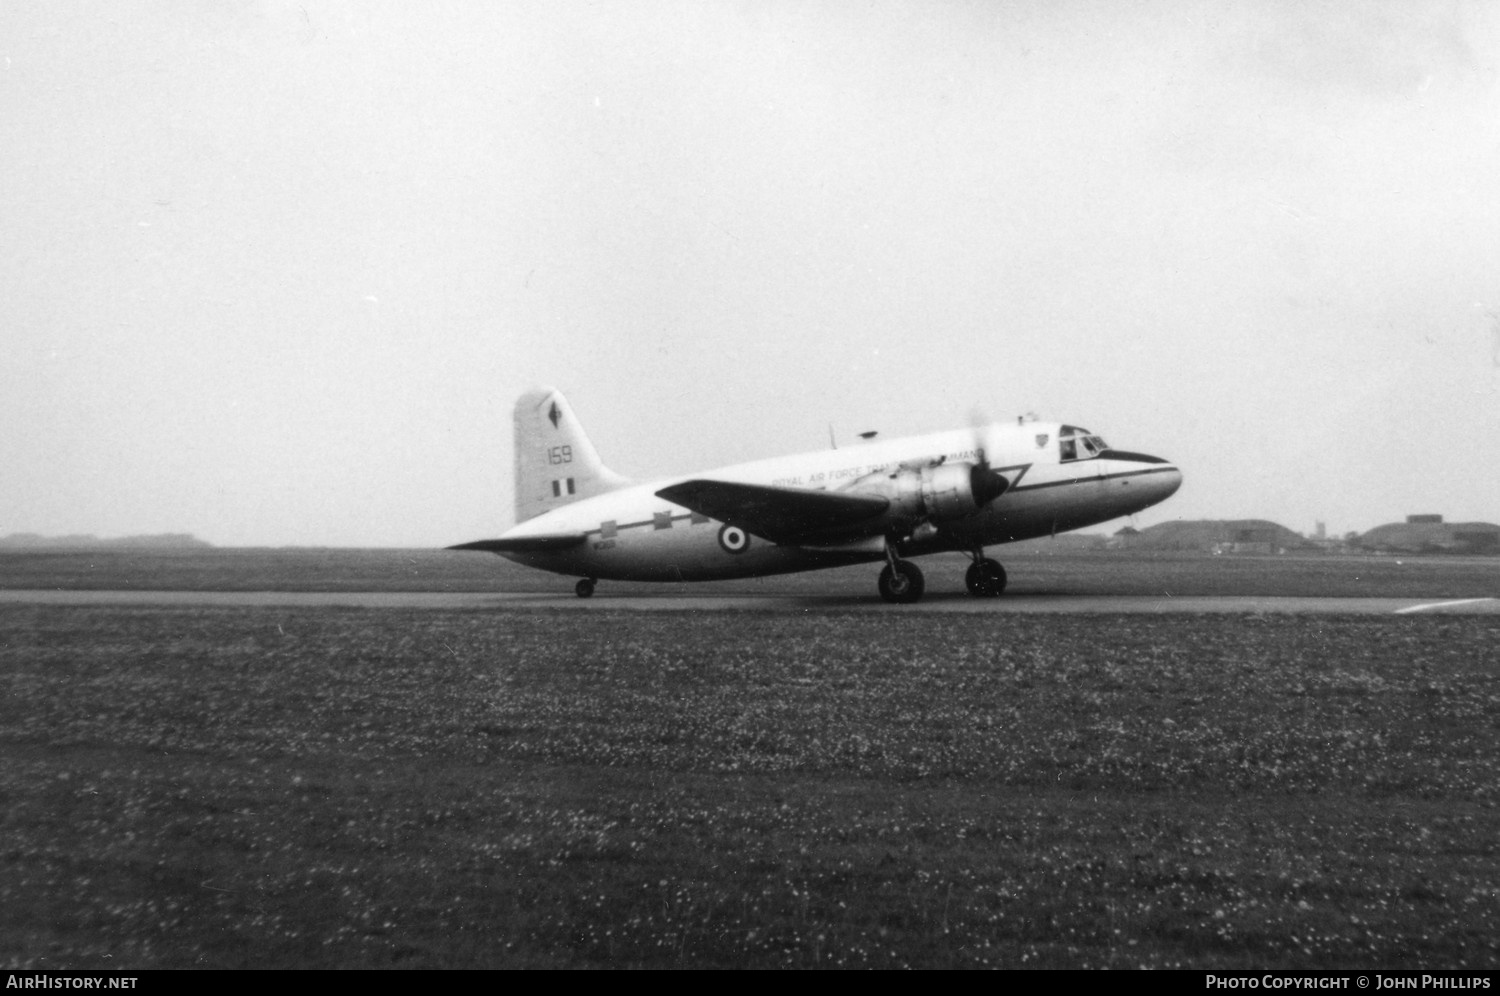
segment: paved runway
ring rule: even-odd
[[[875,596],[760,595],[600,594],[587,600],[563,593],[239,592],[193,591],[47,590],[0,590],[0,604],[84,605],[353,607],[362,608],[483,609],[506,611],[684,611],[707,612],[742,611],[794,612],[833,611],[985,613],[1121,613],[1484,614],[1500,614],[1500,599],[1489,597],[1458,599],[1347,598],[1230,596],[1130,596],[1021,594],[981,600],[959,593],[930,594],[920,603],[909,606],[888,605]]]

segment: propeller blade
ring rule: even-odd
[[[999,497],[1008,489],[1010,482],[1005,476],[994,471],[990,467],[985,446],[985,431],[992,425],[992,421],[977,404],[970,411],[969,421],[973,432],[974,450],[978,457],[970,476],[971,490],[977,503],[983,505]]]
[[[989,468],[986,463],[975,464],[970,474],[970,485],[975,501],[981,506],[1001,496],[1008,489],[1010,482],[1005,476]]]

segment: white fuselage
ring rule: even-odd
[[[1181,485],[1181,472],[1173,465],[1156,458],[1105,450],[1103,455],[1069,460],[1059,451],[1060,423],[1028,422],[934,433],[758,461],[621,488],[563,506],[519,524],[504,535],[505,540],[565,533],[586,533],[585,542],[565,550],[506,551],[501,555],[524,565],[570,575],[603,579],[672,581],[711,580],[782,573],[884,559],[886,538],[881,534],[833,546],[779,545],[752,535],[745,549],[730,552],[720,540],[721,523],[656,496],[660,489],[697,477],[741,483],[839,492],[875,474],[943,463],[985,462],[1010,482],[1003,494],[969,515],[921,524],[898,544],[902,557],[954,550],[964,551],[1076,529],[1140,511],[1170,496]]]

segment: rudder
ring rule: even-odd
[[[517,524],[578,500],[612,491],[630,482],[605,467],[562,393],[552,387],[539,387],[526,392],[517,400],[514,411],[515,509]]]

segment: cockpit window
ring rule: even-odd
[[[1097,457],[1108,448],[1103,439],[1086,429],[1065,425],[1059,430],[1059,445],[1060,459],[1064,462]]]

